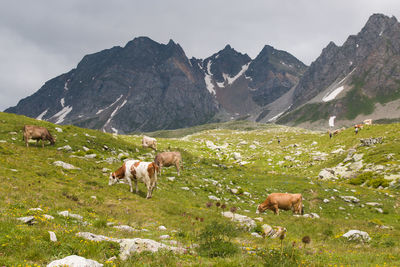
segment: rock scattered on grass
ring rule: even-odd
[[[367,232],[362,231],[358,230],[351,230],[341,236],[344,237],[348,239],[350,241],[354,241],[367,242],[371,240],[371,239]]]
[[[74,165],[67,163],[66,163],[62,161],[56,161],[52,163],[54,164],[53,165],[61,167],[65,169],[75,169],[80,170],[80,168],[74,166]]]
[[[75,267],[100,267],[104,266],[101,264],[96,261],[79,256],[76,255],[66,256],[65,258],[53,261],[46,266],[49,267],[64,266]]]

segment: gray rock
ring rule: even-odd
[[[34,216],[28,216],[24,217],[20,217],[16,219],[24,223],[31,225],[35,223],[37,223]]]
[[[357,171],[361,169],[362,167],[363,169],[363,165],[362,161],[355,161],[357,162],[352,162],[354,163],[350,164],[349,168],[354,171]]]
[[[341,198],[346,202],[359,203],[360,200],[357,198],[353,196],[340,196],[340,198]]]
[[[207,197],[211,200],[217,201],[221,201],[219,200],[221,199],[215,196],[212,195]]]
[[[341,236],[346,238],[350,241],[356,241],[367,242],[371,240],[371,239],[367,232],[362,231],[358,230],[351,230]]]
[[[364,154],[362,153],[358,154],[355,154],[351,157],[355,160],[353,161],[359,161],[363,158]]]
[[[72,165],[73,164],[66,163],[62,161],[57,161],[53,162],[53,165],[61,167],[65,169],[75,169],[79,170],[81,169]]]
[[[164,231],[168,229],[166,227],[161,225],[161,226],[158,227],[158,230]]]
[[[82,220],[83,218],[82,216],[77,214],[73,214],[68,211],[62,211],[57,213],[60,215],[66,217],[70,217],[75,219]]]
[[[92,159],[97,157],[97,154],[89,154],[85,155],[85,158]]]
[[[166,179],[169,181],[173,182],[174,180],[175,182],[175,177],[167,177]]]
[[[188,187],[181,187],[182,190],[189,191],[191,189]]]
[[[120,230],[131,232],[133,232],[138,231],[130,226],[126,225],[117,225],[119,226],[114,226],[112,227]]]
[[[42,216],[48,220],[53,220],[54,218],[54,217],[50,215],[45,214]]]
[[[72,151],[72,147],[69,145],[65,145],[65,146],[57,148],[57,150]]]
[[[234,152],[233,154],[233,158],[236,160],[241,160],[242,158],[241,154],[237,152]]]
[[[255,232],[251,233],[251,235],[258,238],[262,238],[263,237],[259,234]]]
[[[382,206],[382,204],[381,203],[373,202],[368,202],[364,204],[370,206],[375,207]]]
[[[163,239],[170,239],[171,238],[170,235],[162,235],[158,238]]]
[[[61,128],[57,127],[55,127],[55,130],[60,133],[64,132],[63,131]]]
[[[57,242],[57,238],[55,233],[51,231],[48,231],[48,232],[50,236],[50,241],[55,242]]]
[[[230,218],[232,221],[237,222],[242,226],[247,228],[250,229],[254,228],[256,225],[255,221],[252,219],[244,215],[242,215],[235,213],[235,214],[229,211],[228,211],[220,213],[225,217]]]
[[[319,178],[323,180],[336,180],[339,178],[335,177],[334,172],[332,169],[326,168],[327,169],[322,169],[319,174]]]
[[[53,261],[46,266],[49,267],[64,266],[75,267],[101,267],[104,265],[93,260],[87,259],[83,257],[75,255],[71,255],[66,257],[65,258]]]
[[[106,158],[104,161],[109,164],[111,164],[116,163],[121,161],[119,160],[118,159],[114,157],[109,157],[111,158]]]

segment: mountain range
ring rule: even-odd
[[[160,44],[146,37],[139,37],[127,43],[125,47],[114,47],[84,57],[75,69],[49,80],[34,94],[23,99],[14,107],[7,108],[5,112],[20,114],[60,124],[69,124],[116,133],[126,133],[180,128],[212,122],[243,119],[266,123],[271,122],[309,128],[329,128],[328,121],[335,121],[335,127],[347,126],[369,118],[380,121],[394,121],[400,118],[400,25],[396,18],[374,13],[358,34],[349,36],[341,47],[331,42],[323,49],[321,55],[308,67],[291,54],[266,45],[254,59],[233,49],[230,45],[205,59],[188,58],[180,45],[171,40],[166,44]]]

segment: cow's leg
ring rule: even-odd
[[[145,178],[145,183],[147,188],[147,194],[146,198],[148,199],[151,198],[152,192],[152,181],[151,183],[150,178],[146,178],[148,179]]]
[[[175,168],[176,166],[178,176],[180,176],[179,162],[176,162],[175,164]]]
[[[137,179],[134,179],[135,184],[136,194],[140,193],[139,192],[138,186],[138,182]]]
[[[130,192],[132,193],[133,192],[132,181],[130,177],[127,177],[127,180],[130,187]]]
[[[274,213],[277,215],[279,215],[279,211],[278,204],[274,204],[273,207]]]

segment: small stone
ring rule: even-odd
[[[168,229],[166,227],[161,225],[161,226],[158,227],[158,230],[162,230],[163,231]]]
[[[170,239],[170,235],[162,235],[158,238],[163,239]]]
[[[262,238],[263,237],[259,234],[255,232],[251,233],[251,235],[258,238]]]
[[[191,189],[188,187],[181,187],[182,190],[189,191]]]
[[[101,267],[104,265],[93,260],[87,259],[83,257],[75,255],[71,255],[62,259],[53,261],[46,266],[48,267],[65,266],[76,267],[80,266],[91,267]]]
[[[57,238],[55,233],[51,231],[48,231],[48,232],[50,236],[50,241],[55,242],[57,242]]]

